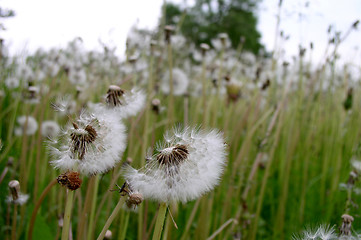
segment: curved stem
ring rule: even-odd
[[[154,231],[152,240],[160,240],[163,228],[165,218],[167,207],[167,203],[161,203],[159,209],[158,214]]]
[[[98,237],[97,240],[102,240],[104,237],[112,222],[117,215],[120,209],[123,205],[125,201],[125,198],[123,197],[121,197],[118,202],[112,213],[106,222],[102,230],[102,231]]]
[[[29,226],[28,235],[28,240],[32,240],[32,236],[33,230],[34,227],[37,214],[38,211],[45,197],[49,192],[52,187],[57,183],[57,179],[54,179],[54,180],[50,182],[46,188],[45,188],[40,197],[38,201],[37,201],[32,213],[30,222]]]

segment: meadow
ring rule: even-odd
[[[81,39],[74,39],[65,49],[40,50],[29,56],[9,57],[3,47],[1,57],[0,106],[0,136],[2,148],[0,152],[0,234],[2,239],[97,239],[105,224],[109,223],[108,239],[245,239],[312,239],[303,231],[308,225],[316,229],[324,223],[335,233],[319,239],[358,239],[360,190],[361,158],[360,66],[340,63],[337,54],[338,48],[357,25],[356,21],[344,35],[331,34],[322,62],[312,62],[313,45],[300,49],[300,53],[289,62],[285,61],[282,54],[282,35],[278,36],[273,54],[261,53],[257,55],[244,51],[242,47],[247,38],[241,39],[237,50],[230,49],[227,34],[221,34],[209,45],[194,46],[172,28],[155,33],[133,29],[129,35],[125,60],[118,59],[112,48],[105,46],[98,52],[84,50]],[[168,160],[159,154],[174,140],[161,144],[164,134],[173,128],[177,138],[189,129],[190,138],[206,138],[214,128],[224,141],[214,148],[224,146],[225,156],[214,184],[197,198],[184,196],[196,186],[190,184],[179,190],[177,197],[165,200],[167,207],[160,201],[143,197],[150,191],[146,185],[134,203],[125,184],[127,175],[124,169],[131,167],[138,169],[156,159],[160,165]],[[104,131],[114,135],[104,137],[104,146],[91,147],[95,140],[101,138],[102,120],[88,121],[98,104],[118,106],[117,115],[110,120],[119,128]],[[79,161],[77,166],[76,186],[68,184],[69,176],[66,163],[61,162],[63,151],[74,152]],[[88,152],[94,152],[93,161],[103,161],[104,169],[89,169],[83,165]],[[102,158],[109,148],[118,152],[109,164]],[[199,157],[200,161],[213,161],[217,153]],[[66,151],[65,147],[77,141],[81,141]],[[189,151],[176,145],[178,153]],[[205,153],[213,153],[213,149],[208,149]],[[90,127],[96,132],[91,135]],[[165,216],[164,227],[161,217]]]

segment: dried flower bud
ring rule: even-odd
[[[360,20],[356,20],[352,25],[353,28],[356,29],[357,29],[358,23],[359,25]]]
[[[355,219],[351,216],[347,214],[343,214],[341,217],[343,220],[342,224],[340,228],[340,235],[343,236],[350,236],[351,234],[351,227],[352,223],[354,220]]]
[[[171,36],[175,30],[176,29],[172,26],[168,25],[164,27],[165,33],[165,39],[166,43],[170,44],[171,42]]]
[[[8,160],[7,165],[8,167],[12,167],[14,163],[14,158],[13,157],[9,157]]]
[[[126,204],[128,208],[133,209],[134,209],[143,201],[143,197],[142,194],[138,193],[134,193],[130,194],[128,199],[126,200]]]
[[[104,239],[111,239],[112,237],[112,232],[109,230],[107,230],[104,236]]]
[[[159,114],[160,110],[160,105],[161,103],[159,99],[155,98],[156,99],[153,99],[151,103],[152,105],[152,111],[153,111],[157,114]]]
[[[122,105],[122,104],[119,98],[124,94],[124,90],[123,90],[118,86],[114,85],[110,85],[108,90],[107,92],[106,101],[107,105],[113,107],[117,106]]]
[[[77,172],[67,172],[58,176],[57,180],[60,185],[64,186],[73,191],[81,187],[82,181],[79,177],[80,174]]]
[[[127,164],[131,164],[133,161],[134,160],[130,157],[127,157],[126,162]]]
[[[263,91],[267,89],[270,85],[271,83],[269,79],[267,78],[265,82],[262,84],[261,89]]]
[[[226,41],[228,38],[228,37],[227,33],[220,33],[219,35],[219,39],[220,39],[223,46],[224,48],[226,45]]]
[[[128,58],[129,63],[133,64],[136,63],[137,59],[138,61],[138,56],[137,55],[133,55]]]
[[[202,52],[202,56],[204,57],[206,53],[210,48],[208,44],[204,43],[200,44],[200,47]]]
[[[12,200],[15,201],[19,198],[20,192],[20,185],[19,181],[15,180],[11,180],[13,181],[10,181],[8,185],[12,196]]]

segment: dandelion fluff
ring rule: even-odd
[[[187,76],[184,71],[178,68],[173,68],[172,72],[173,88],[173,94],[176,95],[180,95],[185,94],[188,88],[189,82],[189,80]],[[169,71],[167,71],[164,76],[161,83],[161,89],[163,93],[168,94],[170,93],[169,80]]]
[[[126,147],[126,130],[124,125],[115,117],[111,115],[97,112],[92,114],[82,113],[77,122],[63,131],[63,136],[58,147],[51,146],[49,147],[54,159],[51,163],[56,168],[66,171],[76,170],[85,175],[92,175],[106,172],[115,166],[116,163],[120,161],[122,153],[123,153]]]
[[[194,128],[186,128],[182,130],[174,130],[172,135],[165,135],[165,143],[159,144],[157,148],[158,153],[150,158],[144,168],[137,170],[129,166],[124,169],[125,178],[132,188],[140,192],[146,198],[152,199],[161,202],[181,201],[185,202],[193,200],[210,191],[218,184],[225,165],[226,157],[226,147],[222,134],[215,130],[208,132],[198,130]]]
[[[18,127],[15,128],[15,135],[20,136],[25,134],[28,135],[32,135],[36,132],[38,128],[38,124],[34,117],[28,116],[21,116],[17,118]]]

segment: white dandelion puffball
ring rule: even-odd
[[[136,170],[129,166],[125,167],[124,172],[124,177],[133,190],[140,192],[146,200],[147,198],[162,202],[180,201],[185,202],[193,200],[210,191],[218,184],[226,162],[226,146],[222,134],[215,130],[209,132],[203,131],[193,128],[186,128],[183,130],[173,130],[173,137],[168,134],[164,135],[165,143],[157,148],[158,153],[153,156],[148,158],[148,162],[143,168]]]
[[[189,80],[187,76],[184,71],[178,68],[173,68],[172,72],[173,88],[173,94],[176,95],[182,95],[186,93],[188,88],[189,82]],[[170,85],[169,80],[170,76],[169,75],[169,71],[167,71],[162,79],[161,85],[161,89],[163,93],[168,94],[170,93]]]
[[[36,132],[38,128],[38,124],[34,117],[28,116],[21,116],[17,118],[17,121],[18,125],[15,129],[15,135],[20,136],[25,134],[28,135],[32,135]]]
[[[72,123],[73,127],[68,127],[63,133],[63,137],[58,141],[54,141],[53,144],[57,144],[57,147],[49,146],[52,155],[54,160],[50,163],[56,168],[66,171],[78,171],[83,174],[88,175],[92,175],[106,172],[112,168],[121,160],[121,156],[126,148],[126,128],[120,120],[112,115],[95,112],[96,113],[90,114],[82,113],[78,121]]]
[[[102,104],[96,104],[92,107],[100,114],[106,114],[115,115],[119,118],[126,118],[134,116],[144,108],[146,99],[146,94],[141,89],[134,88],[130,91],[124,91],[119,87],[115,85],[110,85],[107,95],[105,99],[106,103],[106,106]]]
[[[55,137],[59,134],[60,130],[60,128],[57,122],[48,120],[50,121],[46,121],[42,122],[41,127],[41,133],[44,137],[48,137],[51,138]]]

